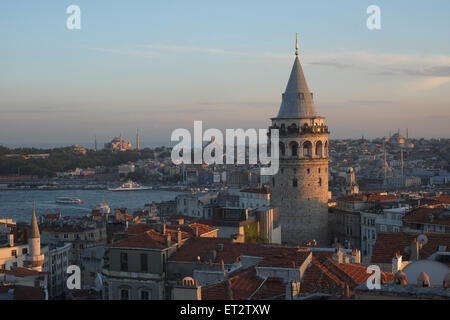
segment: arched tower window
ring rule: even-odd
[[[310,141],[306,141],[305,143],[304,141],[303,148],[303,156],[308,157],[312,157],[312,143]]]
[[[293,181],[293,187],[298,187],[298,182],[297,178],[294,178]]]
[[[319,178],[319,183],[318,181],[319,186],[322,186],[322,178]]]
[[[291,151],[291,155],[294,157],[297,157],[298,155],[298,143],[294,141],[292,142],[291,142],[289,146]]]
[[[281,156],[285,156],[285,147],[284,143],[280,142],[279,145],[280,150],[280,154]]]
[[[318,141],[316,144],[315,153],[316,156],[321,157],[323,156],[323,145],[322,141]]]
[[[324,155],[327,156],[328,156],[328,141],[325,142],[324,151]]]

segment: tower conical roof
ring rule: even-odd
[[[31,225],[31,238],[40,238],[40,234],[36,217],[35,208],[35,204],[33,204],[33,213]]]
[[[317,117],[313,99],[308,87],[298,56],[296,56],[289,80],[283,97],[282,102],[277,118],[308,118]]]

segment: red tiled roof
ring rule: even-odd
[[[270,189],[268,188],[248,188],[240,190],[241,192],[250,193],[266,194],[270,194]]]
[[[395,201],[399,199],[400,198],[396,195],[390,195],[370,194],[360,194],[356,195],[353,195],[343,196],[337,199],[337,200],[346,201],[350,201],[354,202],[358,201],[377,202],[384,202]]]
[[[372,194],[374,195],[369,195],[367,201],[370,202],[384,202],[395,201],[399,199],[400,198],[396,195],[382,195]]]
[[[358,264],[342,263],[340,264],[330,258],[320,260],[323,266],[324,266],[340,279],[342,281],[346,283],[352,288],[360,285],[366,282],[370,275],[367,271],[367,267]],[[381,282],[385,283],[389,282],[393,280],[393,275],[382,271],[381,274]]]
[[[254,300],[284,300],[286,295],[286,284],[282,278],[269,277],[264,283],[256,292],[251,298]]]
[[[150,225],[144,224],[135,224],[130,226],[122,232],[125,232],[123,233],[131,234],[135,235],[140,234],[153,229]]]
[[[163,235],[152,230],[140,234],[123,239],[116,242],[108,245],[108,247],[134,248],[149,249],[164,249],[168,248]]]
[[[443,225],[450,226],[450,214],[448,213],[444,215],[447,209],[442,207],[443,208],[419,208],[415,210],[408,215],[404,217],[404,221],[413,223]],[[430,215],[433,215],[433,221],[430,220]]]
[[[398,252],[403,256],[403,260],[410,260],[410,249],[404,249],[409,248],[414,239],[419,235],[415,233],[379,233],[373,251],[371,262],[378,263],[391,263],[394,256]],[[450,251],[450,235],[442,234],[427,234],[428,241],[420,251],[420,258],[425,259],[437,251],[440,245],[447,246],[447,251]]]
[[[258,288],[264,280],[256,275],[256,271],[254,267],[243,270],[226,280],[218,283],[206,286],[201,288],[201,292],[202,300],[231,300],[244,300],[251,296]],[[229,297],[227,285],[231,286],[232,297]]]
[[[437,201],[438,200],[440,203],[449,204],[450,204],[450,195],[445,195],[441,196],[435,197]]]
[[[8,270],[0,269],[0,274],[13,275],[13,276],[22,277],[38,275],[42,275],[49,274],[46,272],[41,272],[34,270],[21,267],[17,267],[12,270]]]
[[[235,260],[242,255],[254,256],[264,258],[258,263],[262,266],[282,267],[289,268],[293,267],[293,261],[298,266],[309,256],[309,249],[288,248],[265,246],[260,244],[242,243],[234,243],[228,238],[191,238],[171,256],[170,261],[177,261],[196,262],[198,257],[203,258],[205,253],[212,250],[216,250],[216,260],[217,264],[222,258],[226,264],[231,264],[237,261]],[[223,244],[223,251],[217,250],[218,244]]]
[[[196,227],[198,228],[198,235],[200,236],[204,234],[208,233],[217,229],[211,226],[203,224],[197,222],[195,223],[189,224],[189,227],[193,228]]]
[[[303,293],[314,293],[318,292],[325,293],[332,293],[341,291],[345,286],[344,282],[339,279],[320,263],[317,259],[313,259],[313,260],[306,270],[300,286],[300,291]]]

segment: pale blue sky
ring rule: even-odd
[[[297,1],[105,1],[101,0],[43,1],[0,1],[0,144],[15,145],[67,145],[76,143],[91,147],[96,134],[100,144],[120,133],[132,141],[138,127],[144,146],[168,142],[172,130],[181,127],[191,129],[195,120],[204,120],[204,127],[231,128],[265,128],[278,110],[294,58],[295,31],[300,34],[301,61],[319,113],[326,117],[334,138],[387,136],[389,129],[406,131],[407,126],[412,137],[450,137],[450,4],[449,0],[417,1],[345,0]],[[366,7],[374,3],[381,7],[382,31],[369,31],[366,27]],[[81,30],[67,30],[66,25],[66,9],[72,3],[81,7]]]

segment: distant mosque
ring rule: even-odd
[[[400,132],[400,129],[398,129],[398,132],[391,136],[392,135],[390,135],[389,139],[385,139],[386,143],[390,145],[391,147],[400,148],[406,148],[410,149],[414,148],[414,144],[410,142],[409,141],[409,133],[407,128],[407,137],[402,136]]]

